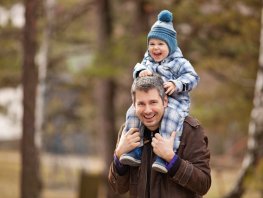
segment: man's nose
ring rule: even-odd
[[[146,113],[150,113],[151,111],[151,106],[150,105],[146,105],[144,111]]]

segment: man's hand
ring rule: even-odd
[[[132,150],[140,145],[140,136],[139,129],[137,128],[131,128],[127,133],[123,133],[115,150],[115,153],[119,160],[121,155],[128,152]]]
[[[146,69],[147,70],[143,70],[139,73],[139,77],[152,76],[153,74],[151,71]]]
[[[176,132],[172,132],[172,133],[169,139],[164,138],[158,133],[155,134],[155,137],[153,137],[151,145],[152,145],[154,153],[160,157],[168,162],[170,162],[174,156],[175,154],[173,150],[174,141],[176,134]]]
[[[173,93],[176,89],[176,87],[174,83],[169,81],[167,82],[166,82],[163,84],[165,91],[166,94],[169,95],[173,94]]]

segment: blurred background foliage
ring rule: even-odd
[[[174,25],[177,32],[179,46],[182,50],[185,57],[191,61],[201,78],[199,86],[191,93],[192,99],[191,113],[200,120],[205,127],[212,143],[211,149],[216,153],[221,154],[229,150],[237,139],[246,136],[252,103],[255,79],[258,63],[260,16],[260,1],[210,1],[202,0],[166,1],[162,2],[149,0],[145,4],[145,9],[149,14],[149,24],[145,24],[147,31],[156,19],[156,14],[162,9],[169,8],[174,14]],[[94,79],[98,77],[112,76],[117,83],[116,99],[118,124],[124,121],[124,114],[131,101],[129,97],[129,89],[132,81],[131,74],[133,66],[142,59],[144,51],[141,51],[139,59],[136,50],[146,49],[146,32],[141,35],[134,37],[132,19],[135,8],[132,1],[112,1],[114,27],[113,28],[114,35],[109,48],[104,50],[104,55],[96,54],[97,24],[94,8],[95,2],[65,0],[55,2],[54,19],[51,23],[52,29],[50,40],[50,52],[47,78],[45,134],[48,136],[58,132],[65,134],[78,132],[95,134],[93,120],[96,113],[96,106],[94,106]],[[14,87],[20,85],[21,75],[21,28],[14,27],[10,21],[6,26],[0,26],[1,47],[0,54],[0,87]],[[2,1],[1,6],[6,9],[10,9],[17,1]],[[44,29],[45,20],[43,9],[40,14],[39,30]],[[39,31],[39,45],[43,36],[43,31]],[[218,138],[222,140],[218,143]]]
[[[169,0],[162,1],[152,0],[145,1],[143,8],[149,16],[148,24],[145,24],[145,32],[139,35],[135,34],[135,23],[141,23],[140,20],[133,22],[136,7],[133,1],[112,0],[110,5],[112,10],[113,32],[109,47],[101,52],[97,53],[98,23],[94,7],[97,1],[67,0],[56,0],[53,11],[54,17],[50,24],[52,30],[50,36],[49,62],[47,71],[45,101],[45,113],[43,141],[43,149],[50,152],[82,154],[93,154],[98,152],[94,139],[97,133],[94,120],[97,114],[94,94],[96,79],[108,77],[112,78],[116,84],[115,99],[116,110],[115,115],[117,128],[124,120],[126,111],[131,103],[130,94],[130,86],[132,82],[132,69],[134,65],[142,60],[146,47],[146,36],[151,26],[156,20],[157,13],[163,9],[168,9],[174,13],[174,26],[177,32],[178,43],[184,55],[194,66],[201,78],[200,84],[191,93],[192,102],[191,114],[200,120],[209,137],[212,156],[229,154],[240,159],[243,155],[246,148],[246,141],[251,109],[253,102],[256,73],[258,66],[261,8],[261,1],[249,0],[212,0],[179,0],[175,1]],[[13,26],[10,19],[6,25],[0,25],[0,88],[21,86],[22,47],[21,28]],[[39,46],[43,41],[43,33],[46,23],[44,8],[39,13]],[[17,3],[23,3],[18,0],[1,0],[0,7],[9,10]]]

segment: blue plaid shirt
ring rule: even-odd
[[[200,79],[198,75],[189,61],[184,58],[181,50],[177,47],[176,51],[172,54],[159,63],[155,62],[151,57],[147,51],[144,56],[144,58],[141,64],[137,64],[134,69],[133,76],[134,80],[137,77],[140,71],[147,69],[153,72],[153,73],[157,73],[163,78],[164,82],[170,81],[174,83],[176,87],[175,92],[169,97],[169,101],[168,106],[175,109],[183,117],[187,116],[189,112],[190,106],[190,100],[189,91],[196,87]]]

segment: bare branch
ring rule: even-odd
[[[81,17],[89,11],[95,3],[95,1],[83,1],[70,9],[70,12],[69,10],[65,10],[64,13],[59,13],[60,16],[63,16],[58,18],[55,25],[54,23],[54,32],[63,31],[69,24],[70,23],[76,20]]]

